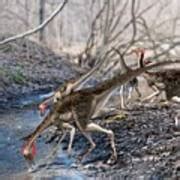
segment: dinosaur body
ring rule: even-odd
[[[144,73],[143,74],[144,78],[146,79],[149,86],[154,90],[155,90],[155,93],[154,93],[143,100],[148,100],[158,95],[163,91],[165,91],[167,100],[171,100],[174,96],[180,96],[180,70],[176,69],[164,69],[157,72],[151,72],[147,71]],[[152,62],[144,62],[144,58],[140,58],[139,61],[139,65],[141,68],[145,67],[145,65],[150,63]],[[139,56],[144,57],[144,50],[142,49],[138,49],[134,51]]]
[[[97,111],[102,99],[106,97],[109,92],[113,90],[116,86],[122,85],[131,80],[142,73],[155,67],[159,67],[165,65],[173,64],[175,62],[162,62],[156,64],[133,70],[129,70],[123,74],[118,74],[112,78],[101,83],[100,83],[95,87],[88,88],[69,92],[69,94],[60,97],[55,95],[55,98],[59,97],[58,98],[52,109],[49,113],[32,134],[29,135],[27,139],[26,146],[24,149],[24,154],[25,158],[31,155],[31,147],[36,138],[42,133],[42,131],[53,125],[58,126],[61,124],[67,123],[71,125],[75,125],[89,141],[92,146],[86,154],[90,153],[95,146],[95,144],[90,135],[86,132],[93,131],[99,131],[105,133],[110,137],[110,141],[113,152],[112,156],[116,161],[117,156],[114,139],[114,133],[110,130],[105,129],[96,124],[89,122],[93,114]],[[67,116],[68,113],[68,118]]]
[[[163,86],[161,86],[158,88],[162,91],[165,91],[166,92],[166,96],[167,100],[171,100],[174,96],[179,96],[180,98],[180,70],[167,70],[165,71],[166,70],[158,72],[152,73],[151,73],[154,80],[156,84],[160,83],[162,84],[163,82]]]

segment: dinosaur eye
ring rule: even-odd
[[[58,97],[55,99],[58,101],[61,99]]]

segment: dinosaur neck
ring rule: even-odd
[[[170,65],[176,63],[180,63],[180,62],[176,61],[177,62],[161,62],[147,66],[144,66],[140,68],[133,70],[127,70],[129,71],[123,74],[118,74],[112,78],[108,80],[103,81],[105,82],[100,83],[95,87],[84,89],[84,91],[98,95],[108,90],[108,91],[117,87],[120,85],[122,85],[127,82],[131,80],[137,76],[138,76],[143,73],[156,67],[160,67],[166,65]],[[142,57],[141,57],[142,59],[144,58]]]
[[[180,62],[180,61],[169,62],[167,61],[165,62],[161,62],[147,66],[141,68],[137,68],[139,69],[129,71],[128,74],[124,74],[119,77],[119,81],[118,84],[121,85],[131,80],[137,76],[138,76],[145,72],[154,68],[156,68],[168,65],[179,64]]]
[[[29,135],[23,139],[27,139],[26,146],[27,149],[31,149],[29,148],[31,147],[33,143],[42,132],[50,126],[52,125],[53,121],[53,117],[52,113],[49,113],[45,118],[38,126],[34,131],[34,132]]]
[[[140,52],[140,56],[138,61],[139,65],[138,67],[142,68],[145,67],[144,60],[144,52]],[[153,76],[151,75],[155,75],[153,74],[155,73],[146,71],[147,74]]]
[[[144,61],[143,63],[144,59],[144,52],[141,52],[140,55],[138,62],[139,62],[139,67],[142,68],[144,67]]]
[[[121,74],[118,74],[111,79],[107,80],[100,84],[94,89],[94,93],[96,94],[100,94],[105,91],[108,90],[110,90],[112,88],[119,86],[119,85],[121,82],[121,77],[120,79]],[[140,68],[144,68],[144,61],[143,63],[144,57],[144,52],[142,52],[144,51],[140,52],[140,56],[138,62],[139,62],[139,66]],[[128,68],[126,68],[126,69],[128,73],[132,71]],[[126,72],[125,74],[128,76],[128,75]]]

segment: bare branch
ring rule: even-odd
[[[123,54],[120,52],[121,51],[113,47],[113,49],[119,56],[120,57],[119,60],[123,70],[125,70],[125,72],[129,70],[129,68],[125,62]]]
[[[125,10],[126,10],[127,6],[129,2],[129,0],[126,0],[126,1],[123,6],[122,8],[117,14],[114,18],[116,18],[113,22],[114,25],[112,25],[110,33],[113,33],[119,24],[121,20]]]
[[[110,10],[110,1],[108,0],[105,2],[107,5],[106,16],[105,21],[104,28],[104,32],[103,35],[104,33],[103,43],[106,44],[108,43],[109,29],[109,24]]]
[[[136,20],[135,10],[135,6],[136,2],[135,0],[132,0],[131,9],[131,14],[132,28],[133,29],[132,32],[133,30],[132,37],[129,44],[126,49],[125,49],[123,54],[125,54],[128,49],[132,46],[135,40],[137,32],[136,22],[137,18]],[[122,56],[123,58],[123,55]]]
[[[135,5],[136,1],[134,0],[132,0],[131,11],[132,21],[133,31],[132,42],[133,42],[136,36],[137,32],[136,23],[135,10]]]
[[[4,40],[0,42],[0,45],[4,45],[5,44],[21,38],[23,38],[27,36],[29,36],[35,33],[36,33],[42,29],[50,23],[59,13],[60,12],[62,11],[66,4],[67,4],[68,0],[64,0],[63,4],[59,5],[55,11],[41,24],[37,27],[28,31],[24,32],[24,33],[13,36]]]
[[[124,27],[111,38],[111,41],[113,41],[117,39],[118,37],[119,36],[130,26],[133,20],[132,21],[132,17],[124,26]],[[145,8],[137,15],[136,14],[136,19],[140,17],[145,13],[151,9],[157,4],[153,3],[152,4]]]

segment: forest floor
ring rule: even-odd
[[[93,138],[96,142],[97,146],[84,162],[80,163],[76,163],[74,168],[83,173],[89,179],[108,179],[137,180],[141,179],[146,180],[162,180],[167,179],[172,180],[176,180],[180,179],[180,133],[174,124],[174,118],[179,107],[179,105],[175,104],[165,105],[167,106],[145,104],[143,105],[134,103],[131,107],[131,109],[127,111],[125,116],[120,115],[99,120],[94,120],[99,124],[114,131],[115,135],[115,139],[118,155],[118,159],[116,163],[112,165],[108,165],[106,162],[111,154],[109,141],[107,136],[102,134],[97,133],[93,134]],[[36,44],[29,41],[22,40],[0,47],[0,106],[3,107],[8,104],[11,108],[12,101],[18,97],[34,93],[45,91],[49,92],[57,87],[64,82],[64,80],[80,74],[77,70],[78,68],[66,61],[68,57],[66,56],[59,57],[47,48],[42,48]],[[86,149],[90,146],[79,132],[76,134],[74,146],[73,145],[74,153],[73,157],[75,158]],[[59,164],[55,163],[49,170],[59,169]],[[43,167],[42,170],[39,170],[38,174],[44,175]],[[65,139],[64,144],[66,150],[68,139]],[[2,125],[7,123],[1,120]],[[25,123],[22,127],[27,125]],[[27,177],[27,173],[24,177]]]

